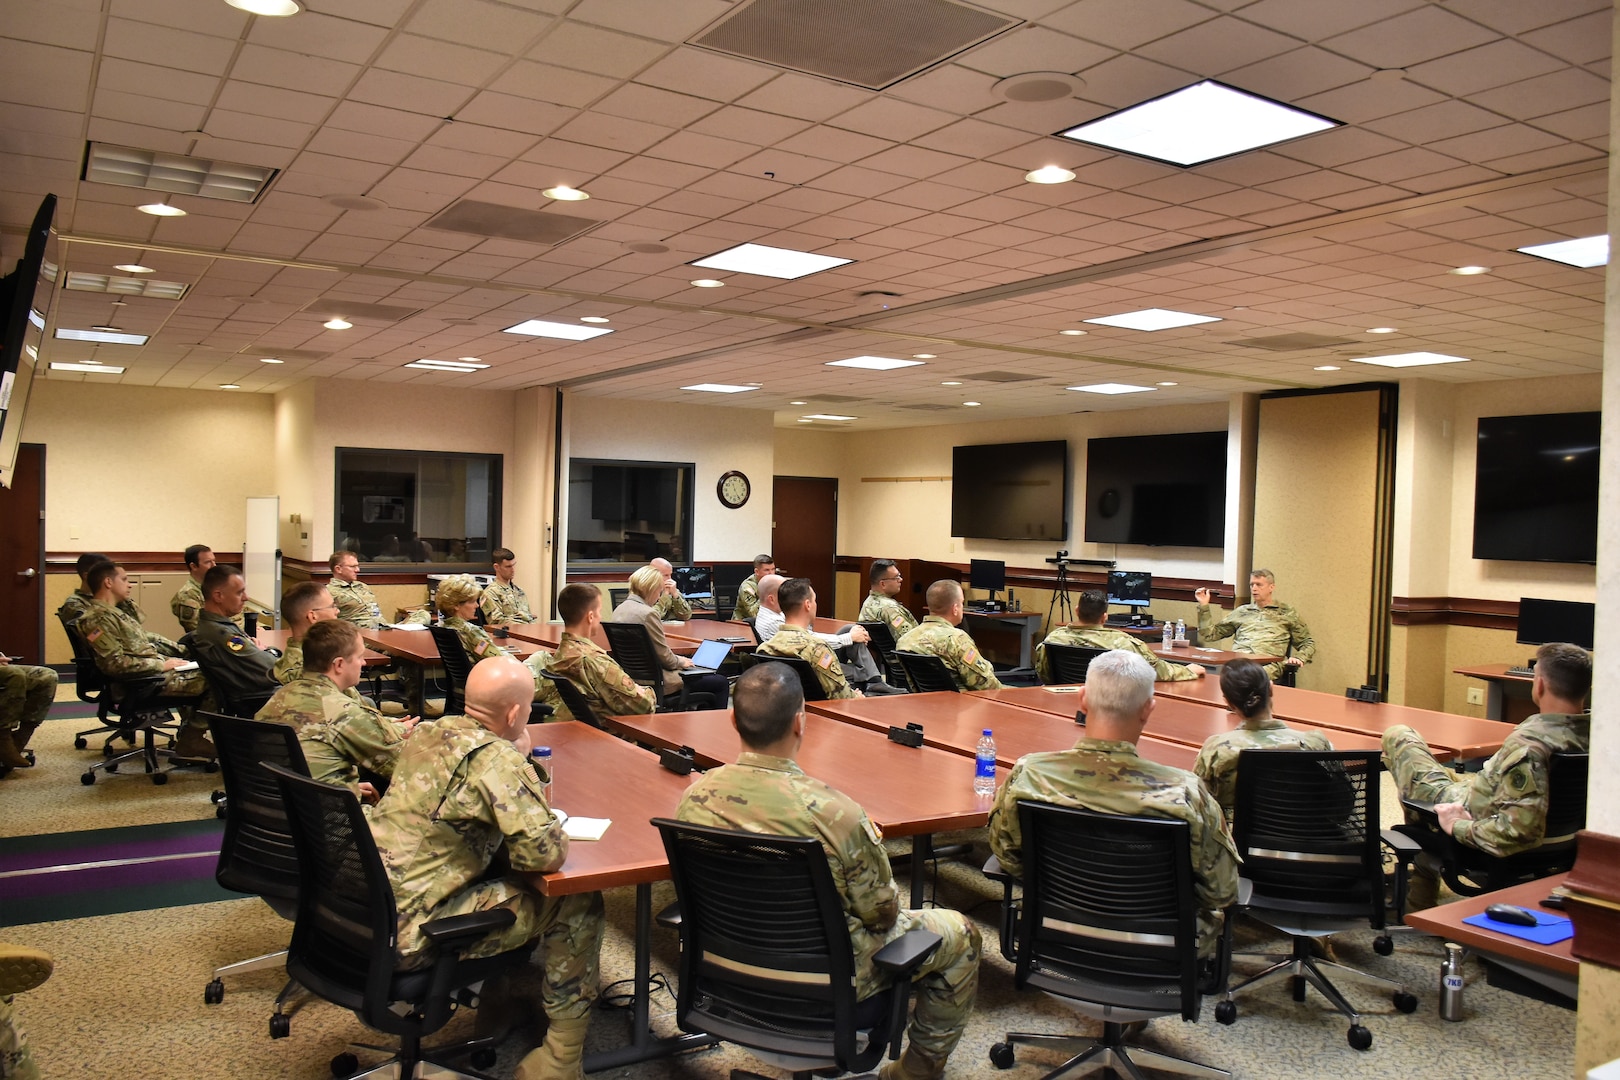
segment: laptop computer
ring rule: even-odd
[[[732,648],[732,643],[708,638],[700,643],[692,658],[693,666],[685,670],[689,673],[707,674],[716,673],[727,658]]]

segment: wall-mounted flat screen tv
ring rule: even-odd
[[[1063,542],[1067,535],[1067,495],[1069,488],[1067,441],[1053,441],[953,447],[951,535],[962,537]]]
[[[1224,544],[1227,471],[1227,431],[1087,439],[1084,540],[1094,543],[1223,548]]]
[[[1472,554],[1475,559],[1577,563],[1596,563],[1597,543],[1600,412],[1481,417],[1478,428]]]

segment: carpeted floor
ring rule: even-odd
[[[0,937],[49,949],[58,958],[56,976],[18,1002],[45,1075],[145,1078],[327,1077],[329,1060],[352,1038],[370,1039],[352,1015],[318,1002],[295,1013],[290,1039],[269,1040],[266,1022],[284,976],[267,970],[229,979],[224,1003],[205,1006],[202,993],[214,966],[283,948],[291,927],[254,898],[9,925]],[[1465,1022],[1445,1023],[1436,1013],[1440,941],[1416,935],[1401,936],[1392,958],[1374,955],[1371,930],[1336,937],[1341,962],[1405,980],[1421,1000],[1417,1014],[1399,1015],[1383,992],[1345,979],[1340,985],[1364,1014],[1375,1043],[1365,1054],[1348,1048],[1344,1021],[1316,995],[1295,1003],[1284,980],[1240,998],[1240,1019],[1231,1028],[1215,1024],[1210,1002],[1198,1024],[1156,1020],[1141,1037],[1142,1044],[1232,1070],[1240,1077],[1263,1080],[1348,1074],[1371,1078],[1443,1075],[1481,1079],[1569,1075],[1573,1067],[1574,1012],[1486,986],[1477,961],[1469,961]],[[214,820],[209,795],[219,777],[187,770],[159,788],[140,775],[117,775],[85,788],[77,778],[98,750],[73,751],[73,733],[84,721],[50,721],[36,738],[41,765],[0,781],[0,834],[12,837],[174,821],[195,823],[169,834],[204,836]],[[972,914],[984,933],[986,950],[976,1011],[949,1070],[952,1077],[1036,1078],[1057,1064],[1055,1053],[1021,1049],[1015,1068],[1001,1075],[987,1063],[988,1047],[1010,1030],[1095,1032],[1099,1027],[1043,995],[1015,991],[1009,964],[996,952],[994,922],[999,894],[969,863],[944,863],[939,870],[937,901]],[[753,1060],[733,1046],[596,1074],[645,1080],[721,1079]],[[633,890],[607,893],[608,929],[602,964],[604,983],[629,978],[632,960]],[[590,1031],[593,1050],[623,1043],[626,1013],[600,1006]],[[654,969],[674,972],[673,934],[655,931]],[[507,1077],[528,1041],[515,1035],[504,1048],[493,1074]],[[654,1000],[654,1029],[673,1034],[672,997],[662,992]],[[65,849],[73,837],[13,843],[12,849]],[[14,900],[7,879],[0,878],[0,920]],[[458,1017],[444,1035],[469,1030],[470,1018]],[[1243,929],[1240,944],[1260,941],[1259,930]],[[655,890],[655,904],[669,899],[668,885]]]

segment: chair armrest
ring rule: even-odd
[[[1413,838],[1395,828],[1383,829],[1380,834],[1382,843],[1391,849],[1402,862],[1409,861],[1422,851],[1422,846]]]
[[[992,854],[983,865],[981,872],[986,878],[1006,884],[1015,881],[1012,875],[1004,871],[998,857]]]
[[[1247,906],[1251,903],[1254,888],[1252,880],[1240,877],[1238,885],[1238,892],[1235,905],[1241,907]]]
[[[1404,798],[1400,800],[1402,807],[1411,812],[1436,816],[1436,803],[1413,799]]]
[[[679,901],[675,901],[654,916],[658,925],[670,929],[679,930],[682,925],[682,913]]]
[[[459,916],[455,916],[428,921],[421,926],[421,931],[435,946],[445,950],[453,950],[468,944],[494,931],[504,929],[516,922],[516,914],[509,909],[499,908]]]
[[[874,955],[873,962],[878,968],[893,974],[909,974],[929,958],[942,942],[941,935],[922,929],[913,929],[890,942]]]

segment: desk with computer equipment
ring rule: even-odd
[[[1535,647],[1552,642],[1568,642],[1589,650],[1593,648],[1595,633],[1595,605],[1590,603],[1529,598],[1519,600],[1516,641],[1531,653],[1520,665],[1475,665],[1454,669],[1454,673],[1483,680],[1487,685],[1486,717],[1517,724],[1536,712],[1531,696]]]

